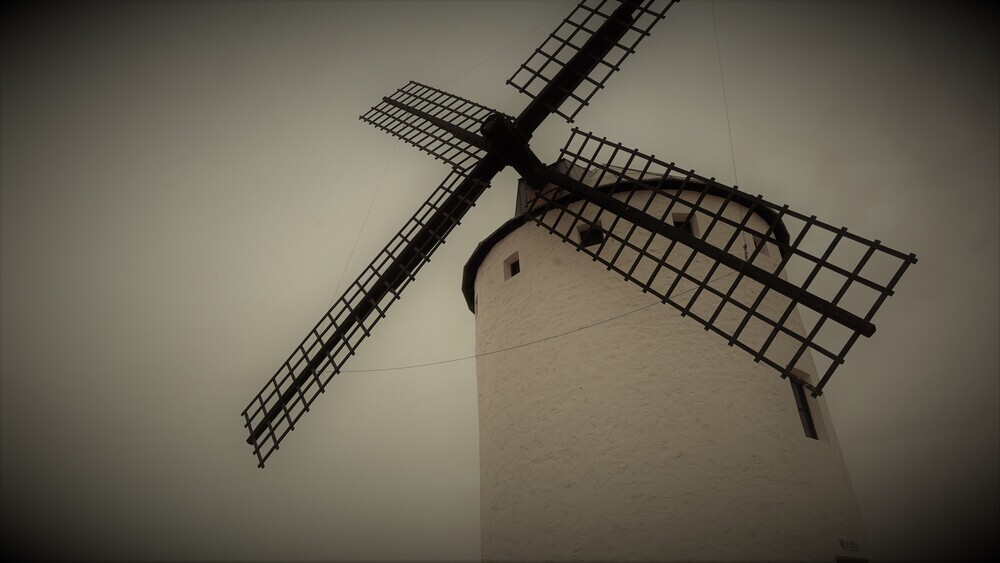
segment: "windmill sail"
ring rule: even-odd
[[[531,192],[526,203],[534,221],[598,261],[721,336],[786,377],[795,377],[792,370],[814,371],[805,365],[815,360],[822,379],[815,385],[799,381],[817,395],[860,335],[870,336],[875,330],[870,321],[914,258],[829,224],[733,188],[576,129],[562,152],[572,177],[550,170],[545,174],[555,184]],[[785,323],[799,305],[811,311],[801,332],[790,327],[800,323]],[[786,270],[805,275],[800,285],[787,280]],[[796,226],[797,236],[792,241],[784,227],[789,224]],[[585,184],[604,188],[581,188]]]
[[[506,82],[533,99],[528,110],[558,114],[572,123],[576,116],[605,85],[612,74],[619,70],[625,59],[634,52],[637,45],[663,17],[676,0],[583,0],[560,24]]]
[[[261,467],[299,420],[359,346],[417,273],[473,204],[474,200],[488,187],[488,182],[501,167],[488,158],[469,174],[454,170],[331,307],[243,411],[248,438]]]
[[[743,350],[818,394],[858,337],[874,333],[872,318],[914,257],[771,203],[634,151],[575,130],[563,153],[568,175],[543,166],[527,145],[535,129],[553,112],[572,121],[676,0],[583,0],[508,82],[533,99],[515,119],[460,97],[412,81],[361,116],[362,120],[398,137],[454,167],[450,175],[314,327],[243,412],[250,443],[261,467],[381,318],[502,168],[509,165],[537,185],[525,207],[533,220],[581,250]],[[810,359],[809,350],[824,361],[822,380],[815,386],[799,380],[791,371]],[[817,315],[803,332],[788,328],[785,321],[797,313],[796,304]],[[784,271],[803,270],[804,283],[791,283]],[[785,223],[799,223],[796,239],[790,242]],[[761,322],[767,330],[745,330]]]
[[[487,107],[432,87],[411,81],[364,114],[360,119],[399,138],[434,157],[460,169],[467,169],[481,159],[488,151],[475,140],[484,119],[497,112]]]

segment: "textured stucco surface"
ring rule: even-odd
[[[693,560],[833,560],[836,555],[863,557],[866,540],[846,468],[822,398],[809,398],[820,439],[805,438],[789,382],[675,311],[529,222],[496,244],[479,268],[475,282],[480,433],[482,554],[484,560],[530,559]],[[522,273],[505,281],[503,262],[517,251]],[[840,550],[840,539],[859,541],[862,552]],[[761,307],[778,310],[786,301],[768,296]],[[769,256],[758,256],[758,265],[776,262],[779,253],[772,246]],[[810,360],[798,363],[808,379],[816,381]],[[710,241],[721,245],[730,235],[723,228]],[[719,322],[738,322],[742,317],[726,311]],[[757,288],[747,283],[736,290],[752,297]],[[710,264],[696,259],[693,270],[705,273]],[[774,345],[792,351],[792,343],[779,338]],[[751,224],[765,231],[763,220],[753,216]],[[539,340],[543,341],[497,353],[492,352]],[[766,327],[750,324],[746,330],[763,332]],[[673,279],[660,273],[657,284]],[[735,218],[743,208],[729,207]],[[649,212],[663,208],[657,200]]]

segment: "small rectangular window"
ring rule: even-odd
[[[519,274],[520,270],[519,257],[517,251],[504,261],[504,279],[506,280]]]
[[[797,408],[804,432],[807,437],[818,440],[818,436],[809,405],[805,389],[802,385],[793,379],[789,378],[793,391]]]
[[[584,225],[579,228],[580,240],[582,247],[589,247],[601,244],[606,238],[606,234],[602,228],[599,221],[593,225]]]
[[[690,235],[695,236],[694,221],[694,217],[690,217],[690,220],[688,220],[690,214],[682,213],[674,213],[672,216],[672,222],[673,226],[682,230]]]

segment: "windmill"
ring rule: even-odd
[[[433,87],[411,81],[361,116],[362,120],[397,137],[451,166],[447,177],[318,322],[241,414],[260,468],[310,408],[411,281],[503,168],[511,166],[523,177],[518,193],[519,222],[533,223],[673,309],[764,366],[791,381],[797,400],[819,396],[858,338],[874,334],[873,317],[915,257],[803,214],[588,132],[574,128],[558,162],[545,166],[528,146],[534,132],[547,117],[555,113],[571,123],[676,2],[654,0],[582,1],[507,82],[531,99],[516,118]],[[514,254],[503,263],[508,277],[520,274],[520,263]],[[467,265],[465,295],[472,310],[476,303]],[[786,270],[805,271],[803,283],[788,281]],[[798,319],[798,307],[811,314],[808,328]],[[817,372],[815,380],[802,376],[805,371]]]

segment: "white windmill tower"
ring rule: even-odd
[[[765,290],[761,283],[741,281],[735,271],[634,226],[569,195],[542,215],[518,214],[480,244],[466,265],[463,286],[469,306],[476,312],[477,374],[479,397],[482,550],[485,560],[564,559],[653,560],[814,560],[863,556],[864,531],[847,471],[825,404],[803,385],[818,382],[817,368],[808,350],[795,361],[789,381],[771,376],[770,367],[753,363],[674,309],[661,306],[661,293],[722,330],[758,348],[771,337],[767,356],[788,364],[799,348],[794,337],[775,330],[765,319],[783,319],[781,326],[793,334],[808,334],[793,304],[780,294],[765,294],[742,330],[736,330],[748,314],[737,305],[720,306],[724,294],[739,304],[753,305]],[[606,192],[736,255],[755,254],[751,263],[771,272],[787,255],[787,229],[772,207],[761,207],[745,194],[713,189],[705,179],[646,176],[647,182],[622,190],[623,179],[640,177],[638,170],[579,168],[564,160],[559,165],[591,186],[603,172]],[[593,258],[652,288],[646,294],[593,266]],[[663,268],[652,257],[669,256]],[[582,252],[563,245],[565,238]]]
[[[488,559],[823,559],[859,556],[863,531],[836,438],[819,394],[858,337],[874,333],[872,317],[914,258],[867,239],[593,135],[574,130],[559,162],[545,167],[527,145],[542,120],[555,112],[571,122],[674,3],[654,0],[583,1],[508,82],[533,99],[516,118],[434,88],[411,82],[361,117],[454,167],[450,175],[322,318],[243,412],[250,443],[261,467],[468,210],[500,170],[509,165],[521,173],[517,215],[481,244],[466,266],[463,291],[476,314],[480,420],[483,558]],[[803,281],[792,281],[785,271],[805,271]]]

